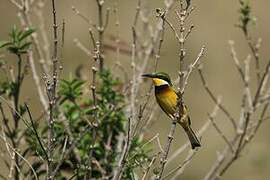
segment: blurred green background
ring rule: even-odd
[[[206,55],[203,57],[204,71],[209,85],[216,95],[222,95],[222,101],[231,112],[234,117],[238,119],[241,100],[242,88],[242,83],[230,55],[230,50],[228,44],[228,40],[234,40],[239,59],[243,60],[250,52],[241,31],[234,26],[238,21],[239,16],[238,11],[239,6],[238,1],[232,0],[203,0],[205,1],[194,0],[193,3],[196,8],[192,15],[191,20],[195,27],[186,45],[187,49],[187,61],[193,62],[203,44],[207,49]],[[87,77],[92,64],[92,60],[76,47],[73,41],[75,37],[80,40],[87,48],[90,44],[88,31],[89,25],[86,23],[73,12],[71,7],[74,6],[83,14],[88,17],[94,22],[96,21],[97,8],[94,0],[90,1],[82,0],[58,0],[57,5],[58,21],[65,19],[66,23],[65,40],[65,45],[63,49],[63,58],[61,61],[63,65],[62,77],[67,77],[74,72],[76,66],[80,64],[86,66],[85,75]],[[270,176],[270,157],[269,153],[270,143],[269,139],[270,133],[268,129],[270,122],[266,122],[261,128],[255,138],[247,147],[244,151],[241,158],[233,165],[225,175],[223,179],[230,179],[234,180],[242,178],[246,180],[253,180],[268,179]],[[212,163],[216,160],[218,151],[222,150],[225,144],[222,138],[218,135],[212,126],[204,135],[202,139],[202,147],[189,165],[181,177],[187,180],[202,179],[208,171]],[[198,74],[195,70],[191,77],[185,93],[185,102],[189,107],[194,129],[197,130],[203,125],[207,118],[207,113],[212,111],[214,105],[211,100],[205,92],[200,81]],[[269,59],[269,45],[270,39],[269,32],[269,13],[270,1],[266,0],[252,1],[252,12],[257,18],[256,25],[251,25],[252,36],[256,38],[261,37],[263,40],[261,49],[262,65]],[[158,70],[168,72],[174,79],[177,75],[178,65],[178,47],[173,34],[167,26],[163,45],[161,51],[161,58],[158,66]],[[135,13],[137,0],[112,0],[106,2],[106,7],[113,7],[116,2],[119,11],[120,29],[120,39],[130,44],[132,39],[131,28]],[[8,33],[14,24],[20,25],[17,15],[17,9],[7,0],[0,0],[0,40],[5,40]],[[154,124],[146,135],[150,138],[157,133],[160,133],[161,142],[164,143],[170,127],[168,118],[159,110]],[[29,77],[24,87],[24,98],[31,102],[33,111],[40,111],[38,99],[35,98],[36,94],[35,88],[32,84],[32,79]],[[143,3],[148,7],[151,18],[151,23],[157,22],[155,15],[155,8],[159,8],[164,6],[162,0],[147,0]],[[231,125],[220,111],[216,121],[220,128],[230,137]],[[51,13],[50,3],[47,2],[44,12],[44,17],[46,21],[46,29],[48,29],[48,36],[52,38]],[[180,147],[186,140],[181,128],[177,126],[177,130],[173,145],[172,151]],[[115,19],[111,12],[109,26],[105,34],[105,42],[109,42],[110,36],[116,34]],[[114,52],[106,52],[106,66],[114,65],[116,57]],[[131,59],[130,56],[121,55],[120,61],[124,66],[129,67]],[[170,169],[185,158],[185,154],[182,154],[176,161],[167,168]],[[173,11],[168,16],[173,23],[176,23],[176,17]],[[254,61],[251,61],[251,73],[254,73]],[[12,61],[12,56],[6,55],[5,59]],[[253,75],[251,82],[255,84]],[[4,166],[0,159],[0,167]],[[37,23],[37,19],[33,17],[34,22]]]

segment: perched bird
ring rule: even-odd
[[[172,82],[171,81],[169,75],[163,72],[157,72],[159,73],[147,74],[143,74],[142,76],[147,78],[151,78],[153,81],[155,88],[155,92],[156,100],[161,108],[169,117],[173,119],[177,109],[177,104],[179,96],[173,88]],[[181,102],[181,107],[179,107],[180,115],[178,122],[183,128],[185,131],[188,137],[191,144],[192,149],[196,148],[201,146],[200,141],[199,141],[191,127],[191,123],[190,118],[187,111],[187,107],[182,103]]]

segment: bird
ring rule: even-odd
[[[178,99],[182,97],[174,90],[170,77],[167,73],[163,72],[155,72],[157,73],[145,74],[141,75],[145,78],[148,78],[152,79],[155,89],[155,94],[156,100],[159,105],[164,112],[173,120],[177,109]],[[187,107],[184,103],[181,102],[179,106],[179,117],[181,118],[178,118],[177,123],[181,125],[188,137],[191,145],[191,148],[194,149],[201,146],[201,144],[199,140],[194,132],[191,127],[191,122]]]

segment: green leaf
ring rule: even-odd
[[[25,43],[18,48],[22,50],[27,50],[30,46],[32,43],[31,42],[27,42]]]
[[[2,48],[6,46],[13,44],[12,43],[8,41],[0,41],[0,48]]]
[[[73,88],[76,89],[80,88],[84,83],[83,81],[78,81],[80,80],[76,81],[73,83]]]
[[[18,39],[20,40],[18,41],[21,41],[29,36],[34,32],[36,31],[33,29],[29,29],[25,31],[21,34],[20,34]]]
[[[13,26],[13,28],[10,34],[10,36],[13,40],[13,44],[14,43],[18,42],[18,37],[19,31],[16,26]]]
[[[8,47],[8,49],[11,53],[16,54],[18,54],[19,50],[17,47],[11,46],[12,47]]]

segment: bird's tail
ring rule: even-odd
[[[201,146],[200,142],[197,137],[196,135],[190,126],[186,127],[188,128],[184,128],[187,135],[191,144],[192,149],[196,149],[194,148],[199,147]]]

